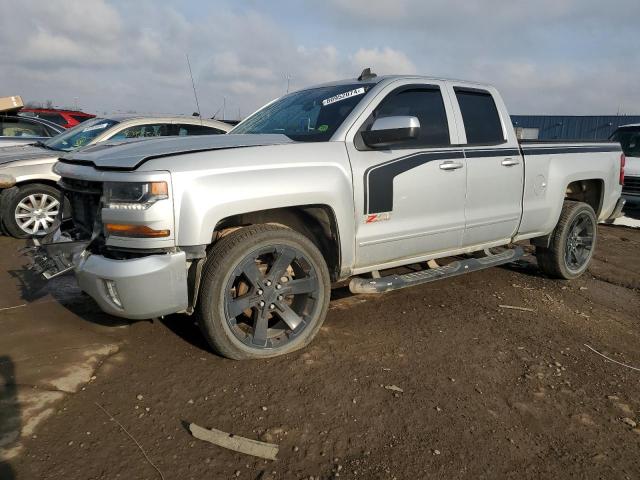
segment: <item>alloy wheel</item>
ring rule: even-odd
[[[313,264],[300,250],[288,245],[276,245],[258,249],[245,257],[239,262],[229,279],[225,294],[225,313],[227,324],[237,339],[252,348],[265,349],[282,347],[299,336],[309,324],[315,306],[317,302],[316,293],[319,287],[318,275]]]
[[[30,235],[37,235],[46,233],[53,225],[59,213],[60,203],[54,196],[46,193],[35,193],[27,196],[18,202],[14,214],[17,225],[25,232]]]
[[[565,263],[567,268],[572,272],[576,272],[582,269],[589,261],[593,253],[594,235],[596,227],[591,216],[588,213],[584,212],[576,216],[570,226],[565,248]]]

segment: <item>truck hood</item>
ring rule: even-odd
[[[117,170],[134,170],[146,161],[156,158],[191,153],[224,149],[287,144],[294,141],[284,135],[278,134],[230,134],[223,135],[210,135],[187,137],[167,137],[148,139],[141,139],[124,142],[105,142],[92,146],[86,147],[63,156],[60,160],[65,163],[91,165],[98,169]]]
[[[29,160],[36,160],[52,158],[56,158],[63,152],[58,152],[50,150],[34,145],[19,145],[15,146],[8,146],[0,148],[0,167],[13,162]]]

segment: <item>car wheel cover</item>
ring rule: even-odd
[[[36,235],[43,234],[49,231],[55,222],[60,210],[60,201],[53,196],[47,193],[33,193],[21,199],[16,206],[14,214],[15,221],[19,228],[26,233],[32,235]]]

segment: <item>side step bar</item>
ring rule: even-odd
[[[480,270],[514,261],[524,256],[524,251],[520,246],[497,254],[493,254],[480,258],[474,258],[457,261],[442,267],[414,272],[402,275],[391,275],[384,277],[371,279],[358,277],[352,279],[349,284],[350,291],[355,294],[362,294],[381,293],[421,284]]]

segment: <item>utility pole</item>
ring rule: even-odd
[[[226,118],[226,113],[225,115],[226,107],[226,97],[223,97],[223,103],[222,118],[223,122]]]

